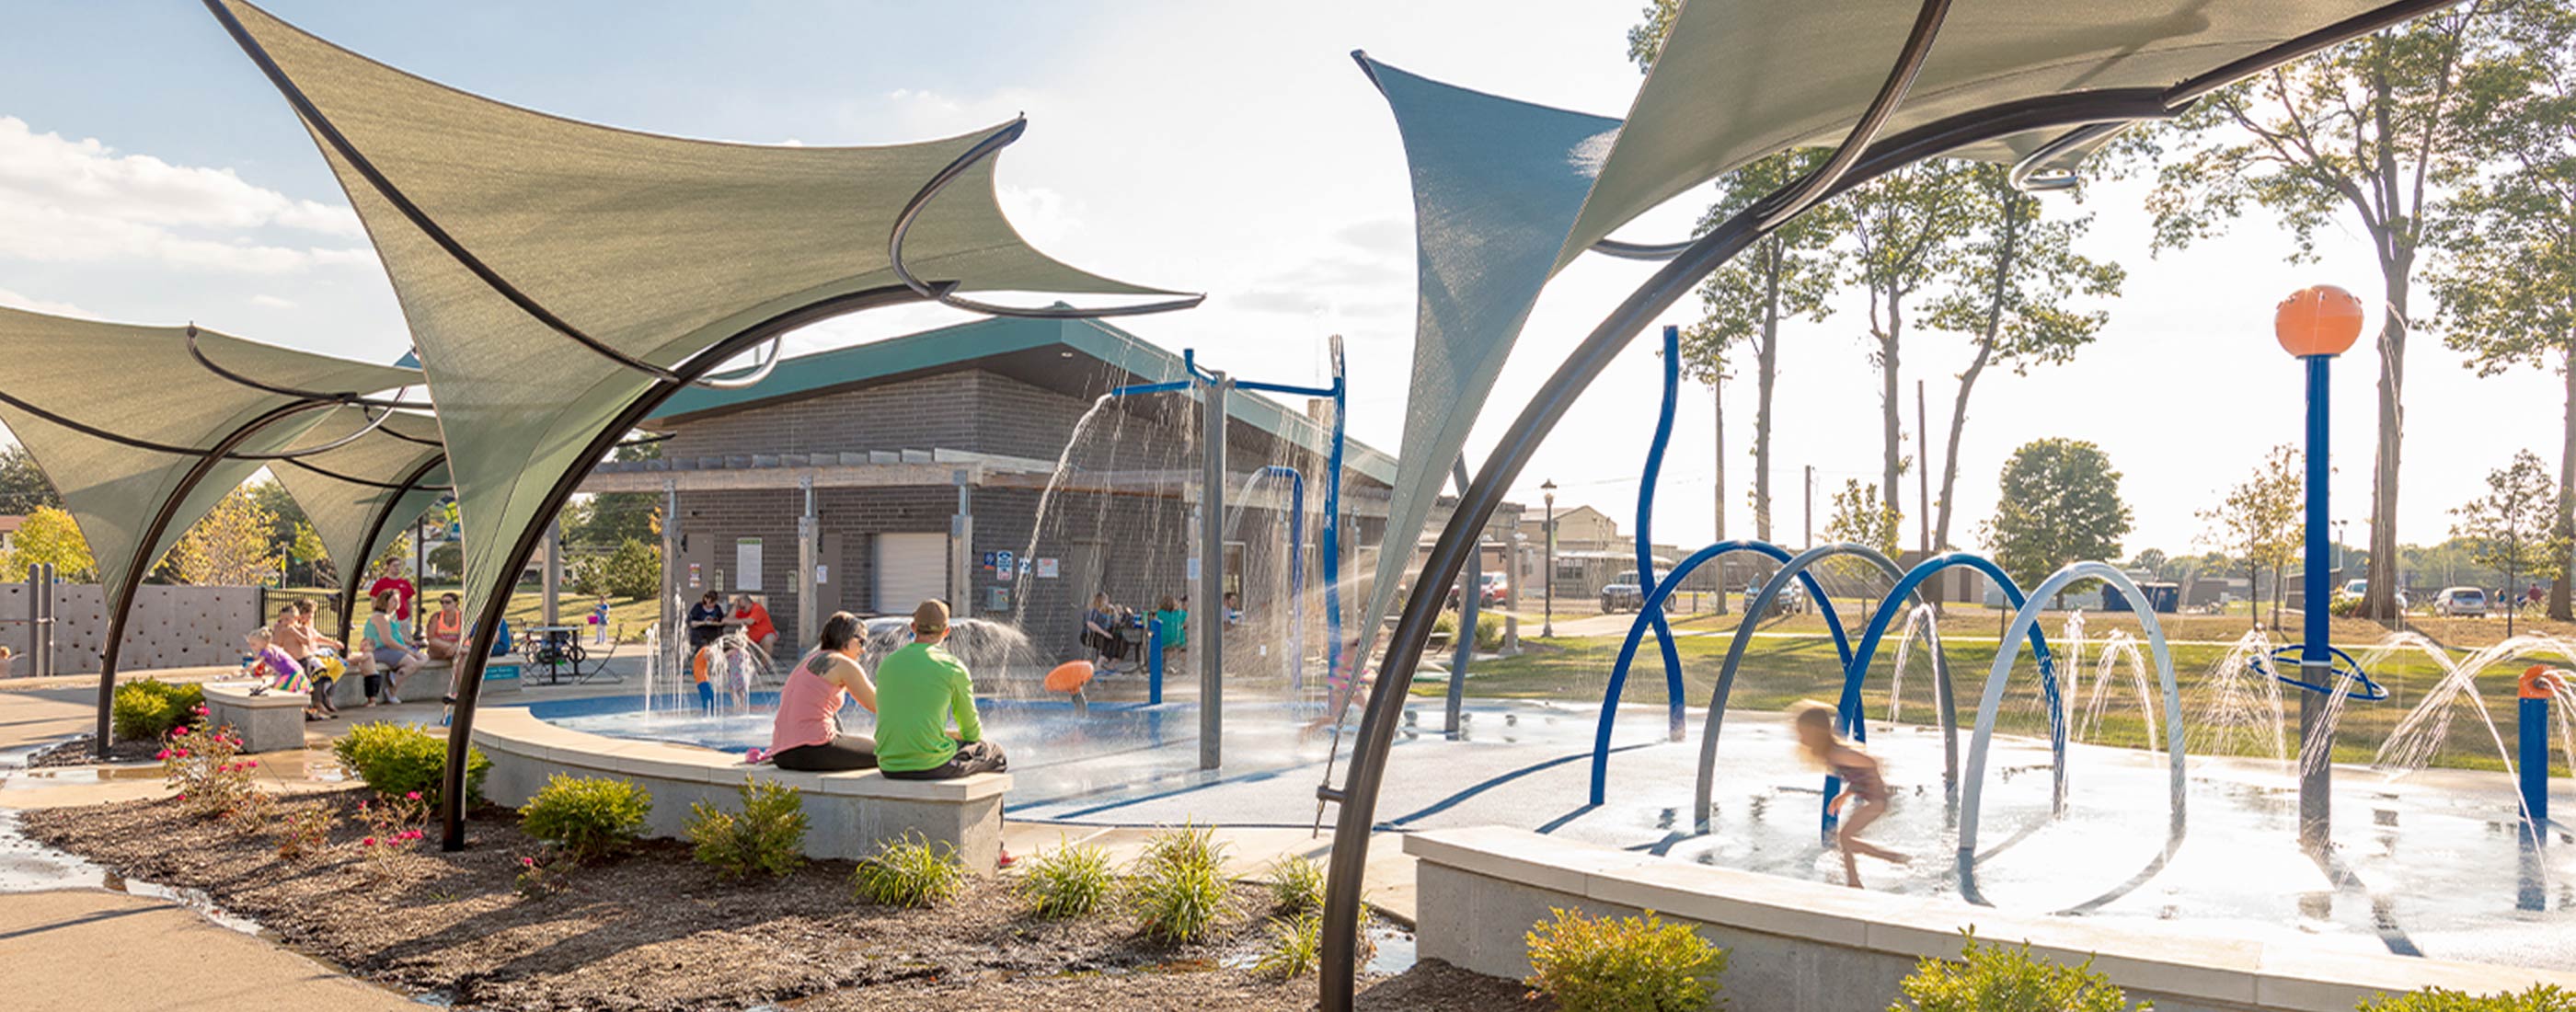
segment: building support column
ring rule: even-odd
[[[972,469],[959,468],[952,472],[952,481],[957,491],[957,505],[951,520],[948,586],[948,600],[953,618],[971,617],[974,611],[971,580],[977,559],[973,549],[973,519],[971,492],[973,476]],[[1023,584],[1019,589],[1024,594],[1027,588]]]
[[[663,671],[678,673],[678,645],[686,641],[681,622],[683,614],[678,605],[681,593],[682,551],[676,479],[665,477],[663,491],[664,499],[661,521],[661,582],[657,613],[657,639],[661,655],[657,662]]]
[[[819,620],[816,591],[819,581],[816,575],[819,557],[817,504],[812,475],[800,476],[801,511],[797,524],[797,558],[794,577],[787,583],[796,595],[796,625],[797,641],[816,640]]]
[[[1191,646],[1199,666],[1199,768],[1212,771],[1221,765],[1222,701],[1222,658],[1227,619],[1223,590],[1224,550],[1224,519],[1226,511],[1228,400],[1232,383],[1224,372],[1210,372],[1202,388],[1203,491],[1200,500],[1200,565],[1196,605],[1191,610],[1199,628]]]

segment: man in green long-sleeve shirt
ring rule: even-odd
[[[968,668],[941,646],[949,632],[949,611],[943,601],[930,600],[917,607],[913,620],[914,642],[893,652],[878,667],[874,677],[877,695],[876,754],[879,769],[890,779],[938,780],[1007,770],[1007,758],[998,746],[983,739]],[[952,714],[957,730],[949,730]]]

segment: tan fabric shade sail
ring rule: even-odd
[[[298,444],[332,448],[270,465],[271,473],[299,504],[346,587],[362,586],[367,565],[392,540],[384,534],[416,519],[447,492],[445,457],[436,420],[425,414],[399,412],[375,422],[373,413],[357,407],[341,407],[312,427]]]
[[[580,123],[488,100],[377,64],[292,27],[250,4],[212,0],[212,7],[304,119],[371,233],[413,332],[449,450],[463,525],[469,607],[480,611],[491,588],[505,586],[531,531],[544,523],[640,400],[668,395],[680,371],[701,372],[745,338],[877,303],[909,298],[894,270],[888,239],[907,201],[996,130],[933,142],[875,147],[771,147],[689,140]],[[1069,267],[1026,246],[995,203],[989,157],[965,167],[909,228],[903,262],[923,279],[975,290],[1157,294]]]
[[[259,459],[220,459],[198,472],[203,455],[248,428],[233,452],[244,455],[274,454],[298,445],[335,409],[329,404],[220,379],[191,356],[186,327],[152,327],[85,321],[0,307],[0,398],[0,417],[56,487],[92,551],[112,609],[122,610],[127,589],[197,520],[266,462]],[[208,360],[231,372],[290,388],[335,393],[373,394],[420,380],[417,372],[263,345],[200,329],[196,341]],[[148,547],[142,543],[158,517],[161,529]],[[148,449],[98,433],[159,446]]]

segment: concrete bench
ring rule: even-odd
[[[251,691],[265,683],[250,682],[212,682],[201,685],[211,725],[232,727],[242,739],[241,751],[249,753],[304,749],[304,707],[310,703],[310,696],[272,691],[254,696]]]
[[[478,713],[472,738],[494,763],[485,782],[485,795],[494,802],[516,807],[531,797],[556,773],[630,780],[652,793],[653,807],[647,821],[647,836],[682,838],[694,803],[703,801],[728,811],[739,811],[739,787],[749,778],[800,788],[810,824],[804,850],[809,857],[855,859],[875,855],[881,843],[908,836],[953,846],[968,869],[989,874],[1000,851],[1003,801],[1012,781],[1008,774],[983,774],[941,781],[892,780],[873,770],[825,774],[796,772],[743,764],[737,755],[700,748],[595,735],[550,725],[518,707],[500,707]]]

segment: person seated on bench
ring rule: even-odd
[[[952,779],[977,773],[1006,771],[1007,759],[1000,747],[982,738],[969,669],[940,645],[949,633],[949,610],[943,601],[929,600],[917,607],[912,624],[914,642],[893,652],[880,663],[876,672],[878,764],[888,778],[920,780]]]
[[[875,713],[878,708],[878,691],[856,659],[863,644],[860,619],[848,612],[836,612],[822,624],[817,648],[794,666],[781,690],[769,753],[770,761],[780,769],[809,772],[832,772],[875,768],[878,764],[876,743],[867,736],[842,733],[837,715],[847,699],[855,698],[861,707]]]
[[[453,592],[441,594],[438,599],[439,609],[428,617],[426,635],[426,655],[432,661],[453,661],[462,650],[463,631],[464,625],[459,596]]]

